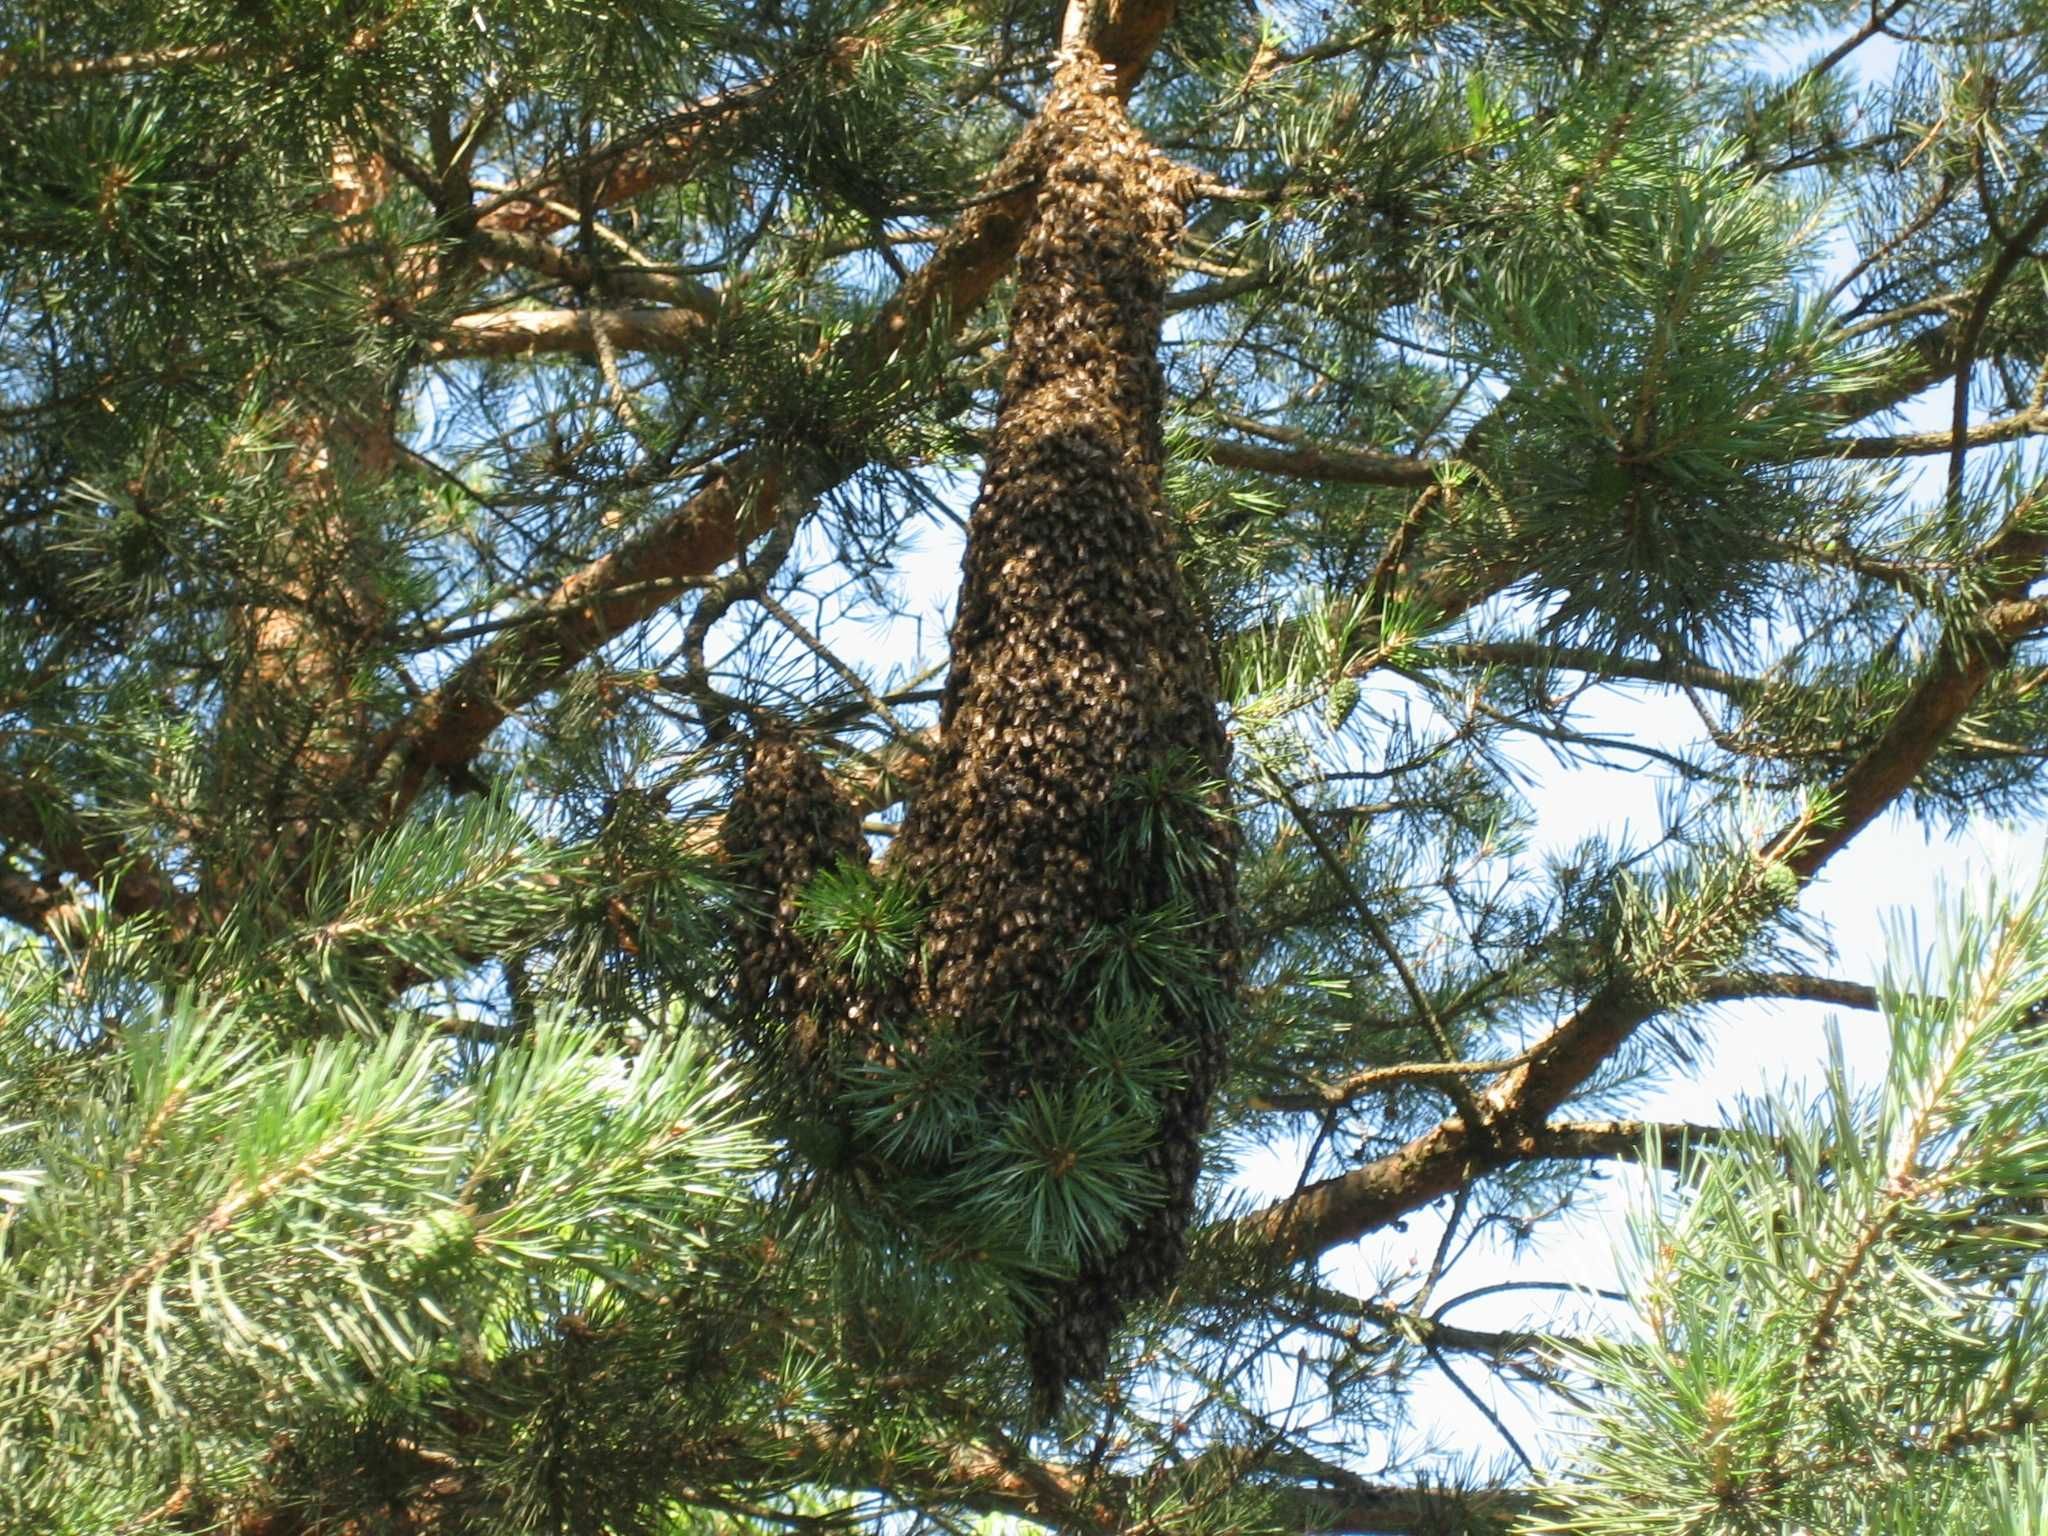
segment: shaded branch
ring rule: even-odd
[[[1935,582],[1936,571],[1930,566],[1918,566],[1863,553],[1843,545],[1826,547],[1779,539],[1765,541],[1780,555],[1787,559],[1850,572],[1892,588],[1911,598],[1924,607],[1935,607],[1939,601],[1939,592]]]
[[[1699,1001],[1716,1002],[1765,998],[1823,1002],[1864,1011],[1877,1011],[1881,1004],[1876,987],[1842,979],[1794,973],[1741,973],[1710,977],[1698,985]]]
[[[1877,4],[1871,4],[1869,16],[1865,23],[1810,66],[1799,78],[1798,85],[1809,84],[1827,74],[1864,44],[1882,33],[1887,23],[1907,6],[1910,0],[1888,0],[1881,10]]]
[[[465,239],[481,255],[492,261],[535,271],[566,286],[621,298],[642,299],[695,312],[707,321],[717,320],[723,304],[718,294],[703,285],[678,274],[633,265],[617,266],[602,265],[546,240],[484,224],[470,231]]]
[[[1280,1528],[1342,1536],[1428,1536],[1489,1530],[1532,1507],[1532,1499],[1521,1491],[1398,1486],[1380,1483],[1293,1447],[1266,1451],[1222,1445],[1192,1458],[1181,1470],[1194,1478],[1208,1471],[1229,1482],[1255,1487],[1270,1501]],[[947,1501],[986,1513],[1022,1515],[1066,1531],[1085,1531],[1107,1536],[1133,1528],[1119,1514],[1141,1505],[1145,1486],[1137,1477],[1103,1471],[1087,1477],[1064,1465],[983,1451],[954,1457],[954,1472],[970,1480],[970,1491],[945,1490]]]
[[[1950,454],[1959,441],[1966,450],[2020,440],[2030,436],[2048,434],[2048,410],[2035,408],[1964,429],[1960,438],[1950,429],[1935,432],[1828,439],[1826,446],[1838,457],[1850,460],[1872,460]]]
[[[1977,293],[1958,340],[1955,351],[1949,456],[1948,491],[1951,502],[1960,502],[1968,453],[1973,444],[1968,423],[1970,378],[1992,310],[2001,292],[2023,262],[2034,257],[2033,245],[2048,228],[2048,199],[2044,199],[2017,232],[2001,242],[1998,256]]]
[[[0,916],[39,932],[53,932],[65,913],[76,909],[75,897],[48,884],[56,875],[67,875],[101,888],[112,911],[124,917],[155,913],[163,915],[175,936],[189,929],[194,917],[192,897],[178,890],[152,862],[135,854],[112,835],[90,833],[73,823],[61,798],[36,794],[20,783],[0,784],[0,850],[32,850],[42,874],[39,880],[15,873],[0,879]]]
[[[574,224],[583,211],[602,211],[683,179],[710,135],[764,104],[789,86],[783,77],[774,77],[714,93],[676,111],[639,130],[599,146],[580,157],[550,166],[536,179],[498,193],[470,211],[469,218],[477,229],[533,236],[544,235]],[[870,38],[843,38],[832,51],[831,67],[844,70],[875,44]]]
[[[45,81],[98,78],[149,72],[196,64],[224,61],[243,51],[241,43],[219,43],[161,48],[90,58],[31,61],[18,52],[0,52],[0,82],[15,77]]]
[[[1317,1112],[1346,1107],[1373,1092],[1409,1085],[1447,1087],[1467,1077],[1496,1075],[1518,1065],[1523,1057],[1494,1060],[1450,1061],[1400,1063],[1364,1070],[1332,1083],[1320,1083],[1306,1091],[1260,1095],[1250,1101],[1254,1110],[1287,1112]]]
[[[1758,680],[1701,663],[1671,658],[1637,658],[1582,648],[1550,646],[1534,642],[1472,642],[1425,648],[1416,659],[1417,666],[1440,662],[1453,666],[1482,667],[1502,666],[1542,670],[1556,669],[1581,672],[1601,679],[1616,678],[1698,688],[1737,698],[1753,695],[1764,685]]]
[[[1389,1303],[1356,1297],[1323,1286],[1311,1287],[1303,1298],[1317,1315],[1360,1319],[1419,1345],[1496,1358],[1539,1351],[1559,1343],[1555,1335],[1524,1329],[1495,1330],[1470,1328],[1442,1321],[1443,1307],[1428,1315],[1409,1312]]]
[[[1195,439],[1196,454],[1221,467],[1336,483],[1422,488],[1434,484],[1440,466],[1436,462],[1385,453],[1359,446],[1316,442],[1304,433],[1276,429],[1233,418],[1227,424],[1272,440],[1264,444],[1211,436]]]

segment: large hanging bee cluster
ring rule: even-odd
[[[1181,579],[1161,498],[1163,380],[1157,358],[1167,257],[1180,231],[1188,180],[1126,120],[1108,68],[1079,48],[1063,59],[1041,126],[1048,155],[1035,215],[1021,250],[1008,365],[986,477],[971,523],[938,751],[884,868],[920,899],[921,939],[896,996],[907,1012],[887,1051],[968,1050],[980,1123],[1034,1113],[1045,1178],[1068,1178],[1107,1118],[1131,1118],[1125,1185],[1148,1192],[1042,1285],[1031,1309],[1029,1356],[1043,1404],[1056,1403],[1062,1383],[1097,1376],[1130,1301],[1159,1291],[1181,1268],[1208,1103],[1222,1069],[1224,1014],[1232,983],[1233,838],[1219,788],[1226,756],[1208,639]],[[791,933],[792,882],[845,842],[844,824],[819,811],[786,743],[758,745],[728,847],[761,852],[762,917],[742,937],[741,984],[754,1004],[784,1011],[786,1040],[866,1026],[871,1006],[796,1025],[828,996],[831,984],[803,979],[816,958]],[[1097,1090],[1137,1059],[1134,1093],[1103,1098]],[[767,802],[786,794],[794,834],[773,831]]]

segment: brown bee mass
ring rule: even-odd
[[[827,1078],[834,1041],[856,1027],[866,1001],[797,928],[798,896],[819,875],[843,860],[866,861],[866,847],[856,810],[836,793],[818,762],[784,733],[763,733],[751,743],[742,782],[724,820],[723,836],[727,852],[745,857],[759,905],[744,918],[736,949],[735,1012],[750,1048],[763,1057],[776,1057],[783,1087],[798,1092]]]
[[[1188,816],[1179,865],[1162,849],[1108,858],[1105,839],[1133,782],[1164,777],[1219,781],[1226,761],[1209,640],[1183,583],[1161,497],[1163,379],[1157,358],[1167,257],[1179,234],[1189,180],[1130,125],[1102,61],[1079,48],[1063,60],[1040,125],[1046,160],[1034,218],[1020,252],[1008,363],[986,477],[972,516],[938,752],[890,858],[930,902],[921,960],[898,1006],[978,1042],[992,1110],[1034,1090],[1073,1085],[1081,1070],[1074,1043],[1091,1023],[1092,1001],[1073,976],[1088,935],[1177,901],[1218,997],[1231,987],[1232,836],[1216,805]],[[1223,1065],[1220,1007],[1175,1007],[1164,997],[1157,1026],[1178,1067],[1146,1156],[1165,1194],[1129,1231],[1044,1297],[1030,1332],[1029,1356],[1042,1401],[1055,1402],[1063,1382],[1098,1376],[1129,1302],[1160,1290],[1180,1269],[1208,1104]],[[790,931],[792,894],[809,874],[857,843],[857,825],[824,805],[830,789],[792,744],[757,744],[727,845],[758,852],[757,879],[777,913],[741,937],[741,1003],[780,1017],[793,1041],[858,1026],[868,1007],[842,994]]]

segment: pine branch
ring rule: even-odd
[[[1877,1092],[1854,1085],[1839,1061],[1829,1070],[1824,1100],[1810,1108],[1777,1102],[1757,1128],[1733,1133],[1672,1209],[1643,1213],[1635,1303],[1645,1327],[1626,1341],[1589,1345],[1578,1356],[1602,1393],[1579,1474],[1553,1491],[1554,1531],[1613,1536],[1694,1530],[1701,1507],[1735,1510],[1768,1527],[1810,1527],[1818,1515],[1874,1531],[2035,1530],[2042,1501],[2029,1495],[2019,1518],[1989,1521],[1978,1494],[2006,1504],[2007,1472],[2030,1461],[2028,1437],[2048,1397],[2036,1336],[2041,1177],[2039,1020],[2048,986],[2048,884],[2027,895],[1972,900],[1926,953],[1895,957],[1913,985],[1886,984],[1892,1053]]]
[[[1419,649],[1413,655],[1413,663],[1418,669],[1439,662],[1447,666],[1480,668],[1500,666],[1540,670],[1573,670],[1593,679],[1618,678],[1702,689],[1738,699],[1753,696],[1765,686],[1764,681],[1681,658],[1645,659],[1596,650],[1531,642],[1496,641],[1456,643]]]
[[[427,355],[436,360],[479,359],[557,355],[595,356],[600,349],[600,338],[616,349],[672,357],[686,356],[704,341],[712,322],[696,308],[630,308],[538,309],[497,310],[451,318],[429,344]]]
[[[1651,1162],[1669,1172],[1684,1169],[1690,1152],[1724,1143],[1730,1134],[1725,1127],[1694,1123],[1662,1123],[1623,1119],[1585,1122],[1551,1122],[1530,1133],[1523,1144],[1529,1157],[1567,1161],[1600,1161]]]
[[[1445,1322],[1442,1316],[1456,1301],[1423,1315],[1383,1302],[1356,1297],[1319,1285],[1307,1293],[1305,1325],[1328,1327],[1315,1319],[1359,1318],[1412,1343],[1458,1352],[1496,1358],[1533,1354],[1557,1348],[1561,1341],[1555,1334],[1521,1329],[1476,1329]]]
[[[1558,1108],[1661,1007],[1630,979],[1609,983],[1539,1044],[1528,1063],[1504,1075],[1484,1091],[1496,1145],[1487,1147],[1488,1129],[1469,1127],[1462,1117],[1444,1120],[1386,1156],[1298,1191],[1231,1223],[1228,1235],[1296,1258],[1319,1253],[1373,1231],[1459,1188],[1469,1170],[1521,1159],[1499,1127],[1530,1124]],[[2009,513],[1999,532],[1978,551],[1972,567],[1990,572],[1983,603],[1952,622],[1916,687],[1864,753],[1830,789],[1825,823],[1788,825],[1771,844],[1771,856],[1803,884],[1906,791],[1951,734],[1993,675],[2011,660],[2018,638],[2048,616],[2048,605],[2022,597],[2048,562],[2048,538],[2034,497],[2028,496]]]
[[[1906,791],[1953,733],[1995,674],[2010,663],[2018,644],[2041,621],[2041,604],[2025,596],[2048,562],[2048,520],[2038,491],[2022,497],[2006,517],[1999,531],[1966,560],[1965,569],[1987,573],[1981,604],[1948,623],[1919,682],[1860,757],[1833,786],[1834,809],[1829,821],[1788,864],[1805,881]]]
[[[1223,467],[1338,483],[1424,488],[1434,484],[1441,467],[1435,462],[1387,453],[1357,445],[1318,441],[1305,432],[1273,426],[1226,412],[1218,418],[1237,432],[1266,439],[1269,443],[1252,443],[1212,436],[1195,438],[1193,446],[1200,456]]]
[[[832,459],[775,463],[744,453],[720,468],[705,487],[660,522],[565,578],[537,605],[535,618],[480,649],[420,703],[409,718],[372,745],[357,772],[367,780],[395,752],[402,761],[389,795],[387,816],[401,815],[436,774],[458,773],[474,759],[500,724],[604,645],[656,613],[683,584],[708,576],[766,530],[791,500],[806,508],[861,467]],[[904,284],[867,330],[852,337],[844,350],[858,377],[872,380],[935,334],[954,336],[1004,275],[1023,235],[1032,203],[1045,132],[1034,124],[1011,148],[989,180],[998,193],[974,206],[951,227],[927,263]],[[1125,95],[1135,86],[1171,14],[1171,6],[1147,0],[1102,8],[1100,49]]]
[[[1964,428],[1959,439],[1954,430],[1919,433],[1829,438],[1826,448],[1835,456],[1850,460],[1889,460],[1951,454],[1959,441],[1966,450],[2019,441],[2048,432],[2048,411],[2037,407]]]
[[[1352,444],[1313,439],[1309,434],[1290,431],[1283,434],[1268,428],[1275,445],[1214,436],[1195,437],[1191,445],[1198,456],[1221,467],[1322,483],[1421,488],[1430,484],[1452,460],[1429,460],[1390,454]],[[1951,454],[1958,439],[1953,431],[1829,437],[1810,447],[1789,448],[1759,462],[1788,463],[1818,459],[1878,461]],[[1969,449],[1998,445],[2048,433],[2048,412],[2032,409],[1966,428],[1961,439]],[[1926,375],[1903,375],[1880,395],[1857,397],[1843,408],[1844,415],[1860,420],[1879,413],[1937,380],[1931,367]],[[1248,432],[1258,424],[1232,422]]]
[[[2033,247],[2048,227],[2048,199],[2044,199],[2009,236],[2001,236],[1995,260],[1977,289],[1957,340],[1952,395],[1948,484],[1949,501],[1959,509],[1963,493],[1967,454],[1974,445],[1969,425],[1970,381],[1992,310],[2004,288],[2026,262],[2039,259]],[[1987,202],[1984,212],[1995,234],[1999,223]]]
[[[102,57],[47,60],[30,58],[18,51],[0,52],[0,82],[15,77],[46,81],[116,77],[130,74],[153,73],[190,65],[228,61],[245,51],[245,44],[225,43],[177,46],[107,55]]]
[[[15,1484],[0,1490],[0,1509],[37,1496],[68,1496],[79,1477],[167,1465],[153,1451],[155,1426],[206,1417],[211,1435],[266,1437],[280,1415],[360,1411],[365,1381],[389,1386],[435,1365],[492,1313],[541,1319],[595,1279],[638,1295],[686,1276],[761,1160],[720,1071],[687,1037],[650,1042],[625,1073],[605,1030],[570,1024],[558,1009],[452,1086],[455,1049],[429,1032],[400,1030],[373,1044],[344,1039],[291,1055],[257,1049],[246,1017],[183,1005],[171,1018],[133,1018],[72,1107],[77,1122],[47,1125],[27,1146],[40,1174],[31,1193],[6,1207],[12,1283],[0,1320],[10,1346],[0,1367],[0,1440]],[[72,1448],[93,1439],[89,1473]],[[61,1423],[57,1437],[22,1429]]]
[[[1762,973],[1746,972],[1705,978],[1697,988],[1701,1002],[1735,1001],[1764,998],[1822,1002],[1864,1011],[1877,1011],[1881,1005],[1878,989],[1870,985],[1841,979],[1794,973]]]
[[[44,885],[52,875],[65,874],[105,889],[111,910],[124,917],[153,913],[163,916],[174,936],[189,930],[197,914],[191,897],[174,887],[151,860],[139,856],[107,833],[91,833],[76,825],[73,809],[65,799],[18,782],[0,782],[0,849],[33,849],[44,881],[12,884],[9,901],[0,914],[42,933],[70,902]]]
[[[708,323],[715,322],[724,310],[721,296],[691,279],[644,265],[603,265],[539,237],[498,228],[485,222],[469,232],[464,239],[490,261],[530,269],[569,287],[623,298],[644,299],[694,313]]]
[[[1273,447],[1216,437],[1195,438],[1191,444],[1198,457],[1221,467],[1327,483],[1419,488],[1431,484],[1439,466],[1430,461],[1385,454],[1349,445],[1323,444]]]
[[[1501,1528],[1532,1501],[1521,1491],[1390,1485],[1364,1477],[1348,1468],[1289,1445],[1261,1452],[1255,1447],[1218,1447],[1189,1458],[1179,1470],[1182,1479],[1220,1498],[1240,1487],[1253,1494],[1279,1529],[1314,1531],[1332,1536],[1431,1536],[1451,1530],[1475,1535]],[[930,1504],[1022,1517],[1063,1530],[1111,1536],[1134,1529],[1126,1512],[1145,1508],[1146,1478],[1099,1467],[1080,1467],[1030,1456],[1006,1440],[995,1445],[955,1449],[945,1479],[931,1488]]]
[[[1522,1057],[1492,1060],[1399,1063],[1365,1070],[1332,1083],[1320,1084],[1308,1092],[1262,1094],[1251,1100],[1251,1108],[1263,1111],[1292,1112],[1321,1112],[1350,1106],[1373,1092],[1409,1085],[1441,1086],[1464,1077],[1497,1075],[1521,1063]]]
[[[467,221],[484,231],[537,238],[575,224],[585,208],[593,212],[607,210],[686,178],[714,135],[736,129],[750,113],[767,106],[791,87],[788,80],[770,78],[715,92],[635,132],[602,144],[580,157],[551,164],[530,181],[498,193],[465,212]],[[842,38],[833,49],[830,66],[840,71],[855,63],[872,44],[867,38]]]

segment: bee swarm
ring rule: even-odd
[[[1219,998],[1232,988],[1233,837],[1214,788],[1183,830],[1202,855],[1170,867],[1167,851],[1109,857],[1107,831],[1134,779],[1178,775],[1214,786],[1227,759],[1208,637],[1182,581],[1161,492],[1163,379],[1157,356],[1168,255],[1178,237],[1190,182],[1127,121],[1107,66],[1081,48],[1063,59],[1041,121],[1046,160],[1035,213],[1020,252],[1008,364],[986,476],[972,515],[938,751],[889,859],[891,870],[915,882],[929,904],[920,957],[892,1006],[909,1008],[907,1034],[940,1027],[976,1042],[983,1070],[982,1102],[998,1114],[1027,1093],[1074,1088],[1084,1070],[1074,1042],[1090,1026],[1095,1002],[1074,978],[1087,935],[1178,902]],[[1101,1243],[1043,1297],[1030,1326],[1028,1353],[1042,1406],[1056,1405],[1064,1382],[1099,1377],[1129,1303],[1164,1288],[1180,1270],[1209,1101],[1223,1067],[1222,1009],[1161,1000],[1156,1026],[1177,1067],[1144,1156],[1163,1194],[1117,1241]],[[850,998],[791,930],[793,892],[818,868],[858,849],[858,826],[794,744],[766,739],[756,745],[726,838],[756,860],[753,876],[775,913],[741,935],[741,1005],[778,1016],[801,1057],[823,1028],[872,1029],[872,1002]]]
[[[745,858],[761,907],[745,921],[736,947],[735,1016],[757,1056],[778,1055],[778,1083],[794,1093],[829,1080],[837,1050],[864,1025],[872,1006],[797,929],[798,897],[814,878],[844,860],[865,861],[866,849],[857,812],[836,793],[819,763],[786,734],[767,732],[751,742],[741,785],[725,817],[722,834],[727,852]]]

